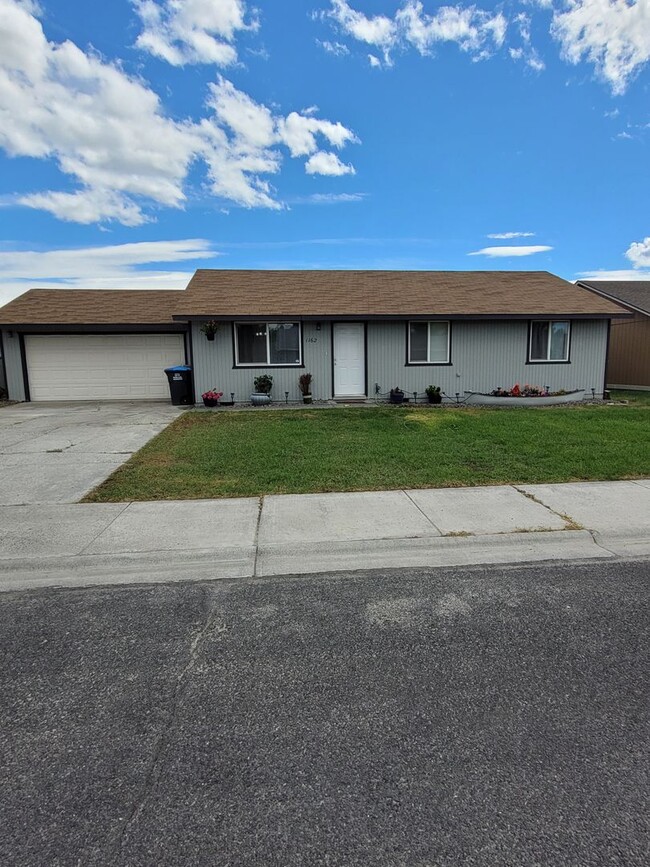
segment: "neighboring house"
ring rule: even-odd
[[[0,398],[1,400],[6,390],[6,381],[5,368],[4,361],[2,353],[2,344],[0,340]]]
[[[650,281],[590,281],[579,281],[579,285],[623,306],[633,314],[633,318],[612,321],[606,380],[610,388],[622,387],[636,389],[650,389]]]
[[[212,387],[247,402],[255,377],[264,372],[274,377],[274,399],[299,399],[298,378],[303,371],[312,373],[314,399],[374,397],[396,387],[422,395],[428,384],[438,385],[449,395],[511,387],[515,382],[549,386],[552,390],[584,388],[602,394],[610,319],[632,315],[615,303],[545,272],[295,271],[198,270],[184,291],[31,290],[0,309],[0,323],[10,397],[20,400],[162,399],[169,394],[162,368],[187,361],[193,367],[196,396]],[[219,320],[215,341],[209,341],[200,330],[206,320]]]

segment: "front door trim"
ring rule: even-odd
[[[331,392],[332,398],[346,397],[362,399],[368,395],[368,343],[367,322],[356,320],[340,320],[332,322],[331,331]],[[335,387],[335,335],[336,325],[346,325],[344,324],[363,325],[364,357],[364,394],[360,395],[337,395]]]

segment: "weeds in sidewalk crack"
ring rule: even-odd
[[[582,525],[566,513],[559,512],[553,509],[533,494],[515,485],[511,485],[515,490],[533,502],[544,507],[546,509],[553,514],[561,518],[565,523],[564,530],[585,530],[584,526]]]

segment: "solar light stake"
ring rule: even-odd
[[[288,398],[289,392],[287,391],[285,391],[285,403],[288,404]]]
[[[414,403],[417,403],[417,391],[414,391],[413,393]]]
[[[234,405],[234,401],[235,393],[230,393],[231,399],[232,404]]]
[[[592,399],[595,399],[595,390],[592,386],[591,390],[592,392]]]
[[[455,394],[457,405],[459,402],[459,392],[456,392]]]

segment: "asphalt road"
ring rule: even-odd
[[[523,865],[645,865],[649,862],[648,759],[648,562],[406,571],[122,588],[31,592],[0,595],[0,862],[4,865],[278,865],[381,865],[419,867]]]

